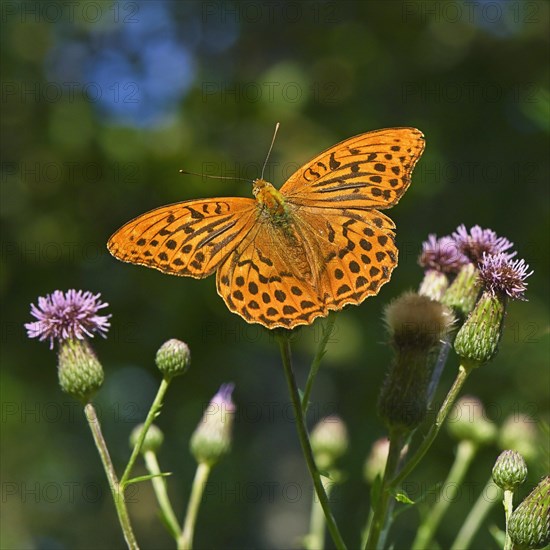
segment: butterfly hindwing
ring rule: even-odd
[[[300,212],[299,223],[314,230],[322,253],[320,263],[324,266],[319,283],[319,299],[325,306],[324,316],[331,310],[338,310],[347,304],[359,304],[367,297],[378,293],[381,286],[389,281],[392,272],[397,264],[398,254],[394,239],[393,224],[386,216],[376,211],[345,210],[310,207],[301,207]]]
[[[260,323],[268,328],[282,327],[289,328],[302,324],[310,324],[315,318],[324,314],[325,306],[318,298],[317,283],[320,279],[319,271],[318,254],[307,248],[304,240],[291,237],[282,233],[268,223],[258,223],[256,228],[241,242],[217,271],[217,285],[218,293],[224,300],[228,308],[250,322]]]
[[[170,274],[203,278],[213,273],[218,266],[244,237],[254,224],[257,211],[255,200],[247,198],[192,200],[161,207],[144,214],[129,222],[112,235],[108,242],[108,249],[117,258],[123,261],[151,267]]]
[[[282,230],[260,221],[219,268],[217,274],[217,288],[229,309],[250,322],[260,323],[268,328],[282,327],[287,328],[310,324],[315,318],[325,316],[332,310],[339,310],[347,304],[360,304],[367,296],[376,294],[384,283],[388,281],[397,261],[397,250],[394,243],[393,222],[377,211],[343,211],[332,209],[293,206],[289,211],[289,224]]]

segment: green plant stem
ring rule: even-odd
[[[369,534],[371,525],[372,525],[373,513],[372,507],[369,507],[369,512],[368,514],[366,523],[362,530],[361,535],[361,548],[365,548]]]
[[[447,334],[440,346],[437,359],[433,368],[428,389],[428,395],[427,399],[428,405],[430,405],[436,392],[441,376],[448,358],[449,352],[451,348],[451,343],[452,335]]]
[[[413,543],[412,550],[423,550],[427,548],[431,548],[431,544],[433,537],[440,522],[452,501],[456,496],[456,491],[461,484],[468,469],[476,453],[478,448],[476,444],[469,440],[462,440],[458,445],[455,459],[452,467],[443,485],[438,493],[437,503],[432,508],[418,529],[416,537]]]
[[[451,547],[451,550],[465,550],[470,547],[470,543],[482,524],[488,513],[497,501],[488,497],[489,493],[499,490],[490,477],[489,479],[470,511]]]
[[[365,548],[368,550],[378,550],[384,547],[385,540],[387,533],[386,525],[388,516],[390,498],[391,494],[390,489],[390,481],[394,476],[399,464],[401,454],[406,436],[403,432],[393,431],[390,435],[390,445],[388,455],[381,486],[378,501],[375,506],[373,515]]]
[[[179,537],[177,546],[178,550],[192,550],[195,525],[206,482],[209,476],[212,467],[202,462],[198,464],[192,487],[186,515],[180,537]]]
[[[292,367],[291,359],[290,346],[288,335],[284,333],[278,333],[278,339],[286,380],[296,419],[296,426],[300,442],[307,466],[314,485],[315,490],[321,506],[324,512],[328,529],[335,545],[338,550],[344,550],[346,547],[329,506],[328,498],[322,483],[321,478],[314,459],[304,418],[300,397]]]
[[[170,381],[168,378],[163,378],[160,385],[153,403],[148,413],[137,441],[133,448],[132,453],[125,470],[121,478],[120,483],[123,491],[132,472],[133,467],[138,456],[149,427],[153,422],[160,412],[165,394],[168,388]]]
[[[305,417],[309,404],[314,381],[317,375],[322,359],[326,352],[326,347],[333,330],[336,318],[336,313],[331,313],[325,323],[323,330],[323,334],[319,343],[316,354],[312,362],[302,398],[302,412]]]
[[[323,510],[315,493],[314,492],[312,500],[312,506],[310,520],[310,529],[308,534],[305,538],[305,548],[308,550],[323,550],[325,545],[325,534],[326,524]],[[321,480],[328,496],[330,495],[330,491],[332,484],[328,478],[322,477]]]
[[[124,489],[118,480],[114,469],[95,409],[92,403],[88,402],[85,406],[84,410],[87,421],[91,431],[103,465],[113,497],[114,502],[118,517],[128,549],[135,550],[140,550],[131,525],[124,495]]]
[[[509,521],[513,511],[513,491],[508,490],[504,490],[504,494],[503,503],[505,512],[506,526],[506,537],[505,541],[504,550],[513,550],[513,544],[511,538],[510,538],[508,529]]]
[[[176,541],[180,533],[179,525],[168,496],[166,481],[164,477],[160,475],[161,472],[155,452],[149,450],[144,453],[144,460],[149,473],[155,475],[151,480],[152,485],[164,520],[167,527]]]
[[[460,364],[457,376],[442,405],[428,433],[416,451],[405,466],[389,484],[389,488],[393,489],[407,477],[415,468],[430,448],[461,390],[472,368]]]

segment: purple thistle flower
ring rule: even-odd
[[[503,252],[493,255],[485,253],[479,265],[479,276],[485,287],[492,294],[504,294],[513,299],[525,300],[523,295],[527,288],[526,278],[532,275],[533,271],[528,271],[529,267],[523,259],[512,260],[509,254]]]
[[[97,315],[98,311],[109,305],[99,300],[100,294],[93,295],[91,292],[71,289],[64,293],[58,290],[49,295],[38,298],[38,307],[31,303],[31,313],[38,321],[24,324],[29,338],[37,338],[41,341],[50,339],[50,349],[53,349],[54,340],[61,341],[75,338],[81,340],[86,336],[93,337],[95,332],[105,337],[110,325],[108,320],[112,315]]]
[[[455,240],[447,236],[437,239],[436,234],[430,234],[427,241],[424,241],[422,245],[422,252],[418,260],[419,265],[427,269],[431,269],[445,273],[457,273],[462,265],[468,263],[468,259],[458,248]]]
[[[231,413],[235,412],[236,408],[235,404],[232,400],[232,392],[234,391],[235,385],[234,383],[226,383],[221,385],[218,391],[210,401],[210,407],[220,407],[224,413],[227,412]]]
[[[202,419],[190,440],[190,450],[198,462],[213,465],[219,461],[230,450],[232,437],[232,427],[236,411],[236,407],[232,399],[232,393],[235,386],[231,383],[222,385],[209,403],[203,414]]]
[[[503,237],[498,237],[495,232],[490,229],[483,229],[478,225],[471,228],[469,233],[463,223],[452,235],[460,251],[476,265],[482,260],[484,253],[491,254],[503,253],[514,245],[509,240]],[[507,258],[513,258],[516,254],[516,252],[505,253]]]

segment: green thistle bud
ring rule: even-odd
[[[157,453],[163,442],[164,436],[161,430],[155,424],[151,424],[147,432],[140,450],[141,453],[144,454],[149,451]],[[130,437],[130,447],[133,448],[137,443],[140,435],[143,428],[143,424],[138,424],[132,431]]]
[[[514,415],[507,418],[504,422],[501,428],[498,442],[501,449],[514,449],[522,455],[526,461],[535,461],[539,453],[537,446],[537,432],[535,420],[532,416],[526,414]]]
[[[502,331],[506,307],[506,298],[500,295],[494,295],[486,290],[482,295],[475,307],[457,334],[454,345],[456,353],[471,366],[478,366],[488,362],[496,355]]]
[[[480,445],[492,443],[497,435],[497,429],[495,424],[487,419],[483,405],[480,400],[472,396],[463,396],[455,404],[449,416],[447,424],[447,429],[452,436],[459,441],[468,440]]]
[[[363,473],[365,480],[370,484],[372,484],[378,476],[382,476],[384,472],[388,456],[390,443],[388,438],[384,437],[379,439],[374,442],[364,464]]]
[[[310,440],[312,448],[318,467],[323,470],[331,468],[339,457],[346,453],[348,446],[348,437],[346,427],[342,419],[335,415],[331,415],[320,420],[311,432]]]
[[[499,456],[496,461],[492,471],[492,476],[494,483],[504,490],[513,492],[520,485],[524,482],[527,476],[527,467],[525,461],[521,455],[515,451],[511,450],[504,450]]]
[[[429,298],[436,301],[441,301],[442,298],[449,285],[448,278],[446,274],[436,270],[428,270],[425,274],[424,279],[423,279],[419,288],[418,294]]]
[[[388,372],[380,393],[378,405],[379,413],[389,427],[408,431],[418,426],[425,416],[427,408],[427,393],[433,356],[438,349],[441,341],[448,332],[453,320],[450,310],[440,303],[414,293],[406,293],[392,302],[385,310],[385,320],[395,354],[395,358]]]
[[[223,456],[229,452],[231,444],[231,432],[236,408],[231,398],[231,395],[234,388],[234,384],[224,384],[210,402],[203,415],[202,419],[191,438],[190,445],[191,452],[199,463],[205,463],[211,466],[218,462]]]
[[[508,532],[511,539],[518,549],[539,549],[544,547],[550,543],[550,477],[548,476],[541,480],[535,488],[516,509],[512,514],[508,526]]]
[[[78,399],[84,403],[88,402],[95,393],[102,385],[104,378],[103,369],[94,352],[86,339],[78,339],[68,339],[61,342],[58,353],[58,375],[60,385],[63,391]]]
[[[166,378],[170,378],[180,375],[185,374],[189,368],[191,356],[189,348],[186,343],[176,339],[170,339],[161,346],[157,352],[156,357],[156,364],[159,369]]]
[[[472,262],[462,266],[458,274],[446,291],[441,300],[446,305],[450,307],[462,317],[466,317],[474,307],[480,290],[480,284],[477,270]]]

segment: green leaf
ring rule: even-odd
[[[413,505],[416,503],[410,499],[405,493],[401,492],[398,492],[394,494],[394,496],[395,500],[401,503],[407,504],[409,505]]]
[[[166,473],[150,474],[133,478],[127,481],[126,484],[127,485],[138,483],[149,480],[156,477],[167,477],[171,475],[172,475],[171,471]]]

